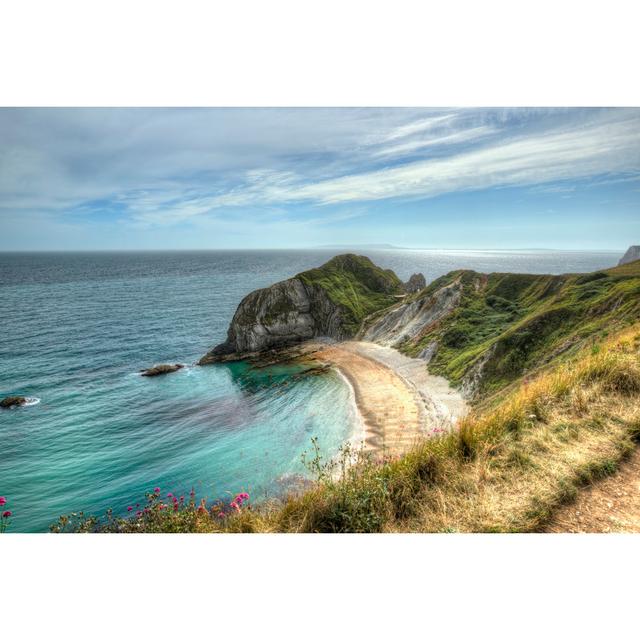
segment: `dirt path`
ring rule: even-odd
[[[405,452],[418,440],[437,430],[451,427],[455,418],[441,401],[426,395],[425,389],[419,389],[411,379],[397,370],[393,360],[384,361],[381,352],[390,349],[362,342],[353,341],[327,345],[319,345],[312,356],[321,361],[330,363],[338,368],[350,382],[354,390],[358,407],[363,419],[365,428],[365,449],[391,455]],[[417,364],[426,369],[423,363]]]
[[[545,531],[559,533],[602,532],[640,532],[640,449],[636,449],[628,461],[622,464],[617,473],[582,490],[575,501],[559,510]]]

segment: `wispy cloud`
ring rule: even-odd
[[[294,171],[280,172],[267,170],[247,172],[243,183],[230,190],[185,203],[185,212],[180,214],[176,211],[170,215],[195,215],[224,207],[303,202],[322,205],[351,202],[363,202],[394,198],[428,198],[452,192],[496,187],[534,185],[556,181],[583,178],[605,174],[640,170],[640,121],[636,115],[631,119],[615,114],[569,130],[559,130],[498,140],[492,143],[446,156],[411,162],[397,166],[365,172],[356,172],[335,178],[310,182]],[[479,136],[490,133],[488,127],[484,126],[451,135],[462,135],[477,132]]]
[[[462,130],[452,133],[424,138],[414,139],[400,144],[385,146],[375,152],[373,156],[397,156],[411,154],[425,149],[429,147],[458,144],[486,137],[497,132],[496,128],[487,125],[483,125]]]
[[[395,127],[389,131],[370,141],[373,143],[386,143],[427,131],[431,130],[437,127],[441,127],[446,124],[450,124],[460,115],[451,113],[449,114],[441,115],[423,118]]]

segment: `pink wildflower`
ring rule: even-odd
[[[155,487],[154,492],[157,494],[161,493],[159,492],[161,491],[159,487]]]
[[[219,512],[218,514],[218,518],[222,519],[226,517],[225,513],[223,512]]]
[[[4,496],[0,496],[0,506],[1,506],[5,505],[7,501],[5,497]]]
[[[128,506],[127,508],[127,512],[128,510],[129,512],[133,510],[133,507],[132,506]]]
[[[142,515],[142,511],[137,511],[136,514],[137,517],[141,517]]]
[[[7,518],[11,516],[12,514],[12,512],[8,510],[2,513],[2,516],[3,518]]]
[[[173,495],[173,493],[167,493],[167,497],[166,495],[167,498],[171,498],[175,497]]]
[[[173,506],[173,510],[176,511],[178,511],[179,506],[177,502],[175,502]]]

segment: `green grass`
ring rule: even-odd
[[[435,339],[439,347],[429,366],[431,371],[446,377],[455,384],[460,384],[473,367],[484,360],[480,396],[497,391],[527,373],[563,354],[570,355],[591,339],[599,339],[609,331],[621,328],[640,317],[640,261],[604,271],[578,275],[572,274],[558,276],[494,273],[486,275],[470,271],[453,272],[433,283],[418,296],[431,296],[438,288],[458,279],[462,285],[461,302],[448,317],[413,340],[402,343],[401,350],[409,355],[415,356]]]
[[[402,283],[393,271],[380,269],[369,258],[352,254],[345,254],[336,257],[320,267],[296,275],[305,285],[321,287],[333,303],[340,306],[343,311],[342,325],[346,335],[352,336],[356,334],[365,317],[397,302],[393,295],[402,293]]]

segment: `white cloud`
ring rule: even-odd
[[[436,127],[440,127],[446,124],[451,124],[455,119],[459,117],[459,114],[450,113],[452,114],[439,115],[413,121],[403,125],[394,128],[390,131],[378,137],[371,140],[372,143],[383,143],[390,142],[427,131]]]
[[[268,171],[248,174],[245,185],[202,201],[203,209],[213,210],[220,207],[303,202],[326,204],[369,201],[392,198],[426,198],[457,191],[495,187],[531,185],[619,172],[640,171],[640,122],[637,116],[631,117],[615,114],[573,129],[531,135],[505,140],[454,155],[409,163],[398,166],[307,183],[301,175]]]
[[[319,205],[366,202],[392,198],[426,198],[457,191],[520,185],[530,186],[581,178],[617,180],[640,171],[640,114],[639,110],[559,111],[523,113],[517,110],[481,110],[431,111],[407,109],[224,109],[24,110],[0,109],[0,211],[40,210],[63,211],[102,199],[121,205],[132,222],[146,227],[209,217],[220,220],[219,212],[242,217],[242,209],[272,207],[296,203]],[[422,159],[383,168],[380,163],[396,161],[409,153]],[[293,224],[291,215],[278,221]]]
[[[425,138],[414,139],[410,141],[395,145],[383,147],[373,154],[375,156],[395,156],[406,155],[430,147],[442,145],[448,145],[480,139],[497,132],[496,128],[482,124],[481,126],[473,127],[452,133]]]

